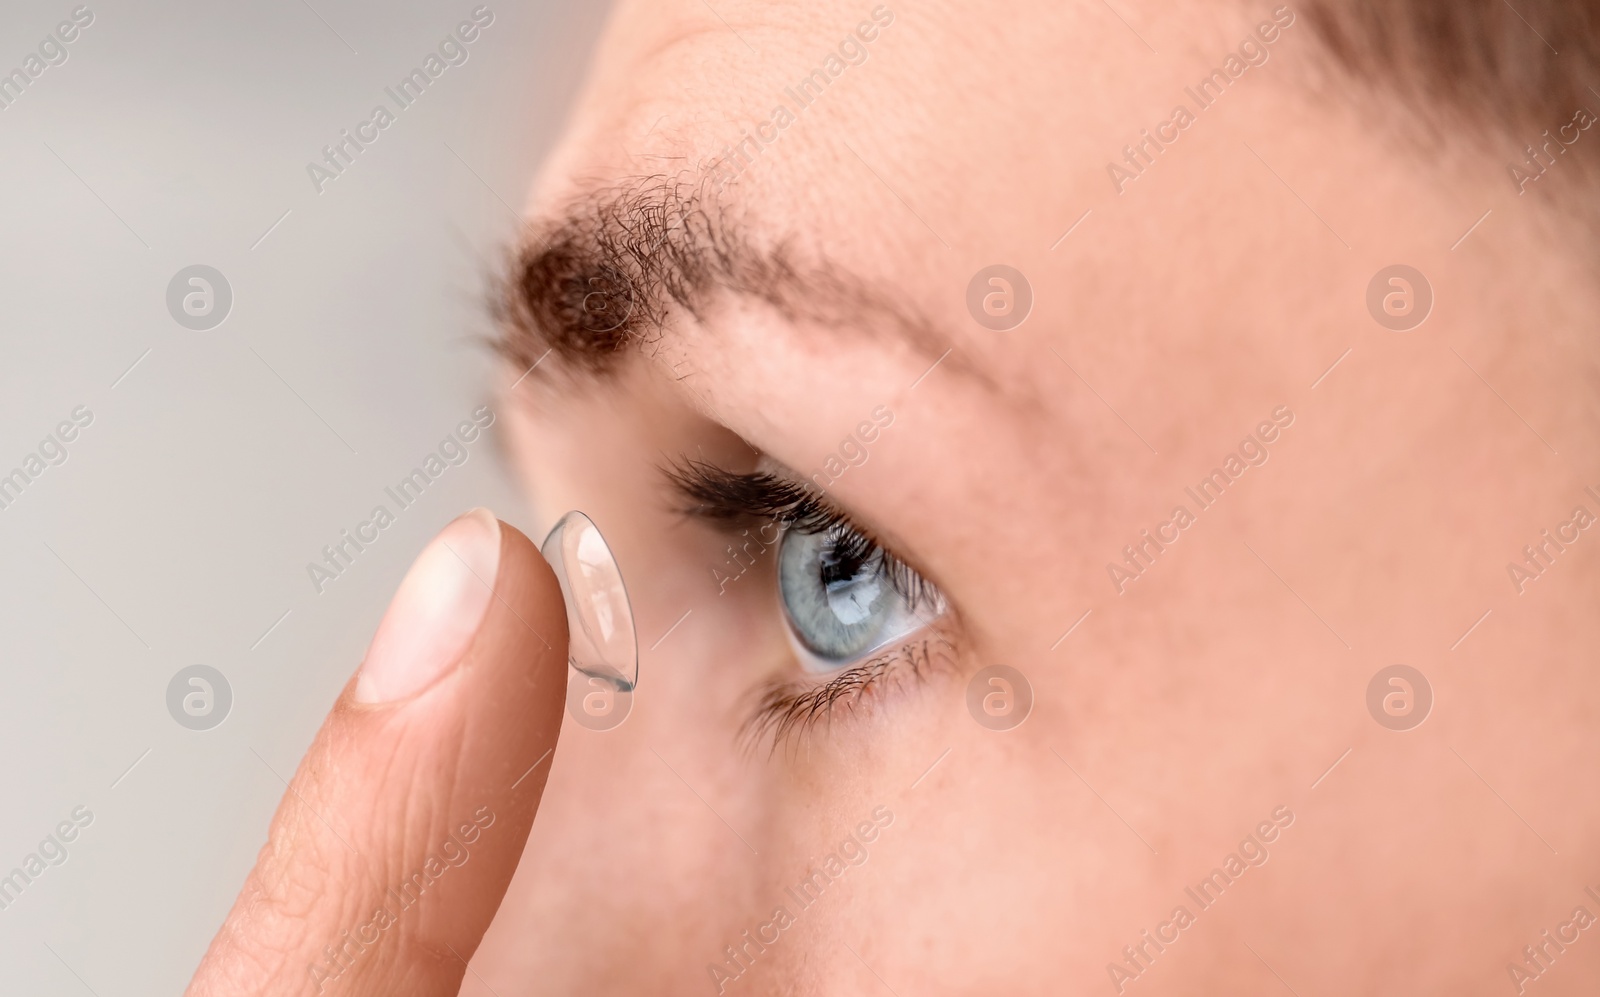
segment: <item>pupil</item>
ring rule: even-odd
[[[819,554],[820,581],[825,588],[837,583],[851,580],[859,574],[867,559],[865,552],[856,549],[856,545],[844,543],[844,538],[833,538]]]

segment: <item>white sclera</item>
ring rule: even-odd
[[[563,516],[546,538],[540,550],[557,575],[565,601],[569,626],[569,663],[583,674],[610,681],[624,692],[636,687],[638,675],[638,649],[631,606],[621,572],[598,527],[583,513],[574,509]]]

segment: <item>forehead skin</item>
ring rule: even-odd
[[[709,419],[797,469],[817,468],[874,405],[896,412],[893,432],[833,492],[942,587],[961,617],[961,670],[856,725],[829,729],[784,768],[714,766],[741,827],[792,821],[824,840],[892,785],[905,836],[873,852],[870,878],[773,950],[747,992],[929,992],[1109,993],[1108,968],[1279,805],[1297,816],[1257,869],[1129,987],[1152,993],[1362,992],[1504,987],[1507,963],[1584,899],[1600,817],[1593,792],[1574,793],[1600,701],[1588,667],[1598,555],[1580,550],[1523,596],[1507,585],[1505,563],[1598,488],[1589,283],[1547,207],[1517,195],[1498,160],[1412,143],[1406,124],[1334,78],[1301,20],[1120,193],[1106,172],[1271,12],[1232,4],[1029,4],[891,3],[894,20],[720,195],[755,244],[829,262],[929,317],[953,350],[930,374],[925,346],[842,324],[794,321],[744,295],[717,295],[698,316],[674,313],[650,356],[610,383],[528,379],[517,433],[524,471],[546,521],[604,489],[643,492],[643,479],[589,468],[597,439],[648,461]],[[650,175],[698,179],[871,13],[870,4],[640,2],[616,10],[587,93],[534,192],[531,214],[548,219],[603,187]],[[553,940],[575,903],[631,930],[673,939],[641,950],[659,992],[706,992],[704,966],[814,854],[763,841],[756,857],[674,828],[667,843],[634,864],[619,850],[608,898],[590,895],[547,862],[506,900]],[[1278,442],[1139,579],[1119,592],[1106,571],[1279,406],[1296,415]],[[1036,687],[1035,717],[1005,736],[977,729],[963,707],[965,675],[995,662],[1021,667]],[[1398,662],[1430,676],[1436,714],[1401,735],[1375,725],[1363,699],[1374,671]],[[1427,323],[1403,335],[1378,326],[1366,309],[1368,280],[1397,261],[1426,273],[1436,300]],[[969,279],[995,262],[1025,273],[1036,297],[1028,321],[1004,333],[983,328],[966,311]],[[547,939],[514,963],[546,980],[626,982],[623,969],[560,972],[561,945]],[[559,767],[529,848],[583,840],[586,831],[562,829]],[[644,584],[640,632],[663,633],[682,609]],[[1594,973],[1600,945],[1539,982],[1551,994]],[[638,564],[689,588],[691,572],[639,543]],[[600,812],[646,838],[657,825],[622,806]],[[664,649],[659,670],[710,668]],[[947,747],[950,755],[915,793],[904,789]],[[697,616],[737,627],[711,595]]]

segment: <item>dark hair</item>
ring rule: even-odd
[[[1600,80],[1600,4],[1586,0],[1310,0],[1304,12],[1310,26],[1337,63],[1353,78],[1398,93],[1436,131],[1449,134],[1461,129],[1490,130],[1525,144],[1543,131],[1567,122],[1581,106],[1600,112],[1600,94],[1589,88]]]

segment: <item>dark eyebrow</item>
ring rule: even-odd
[[[848,329],[892,329],[913,348],[937,357],[952,340],[891,289],[867,282],[836,267],[818,253],[802,253],[791,238],[758,244],[720,198],[715,179],[688,180],[651,176],[589,189],[544,221],[534,224],[507,264],[494,294],[493,310],[499,326],[498,351],[518,369],[527,371],[552,352],[568,369],[603,376],[629,347],[646,349],[659,340],[668,317],[676,310],[701,320],[706,304],[718,295],[731,294],[763,301],[786,319]]]

